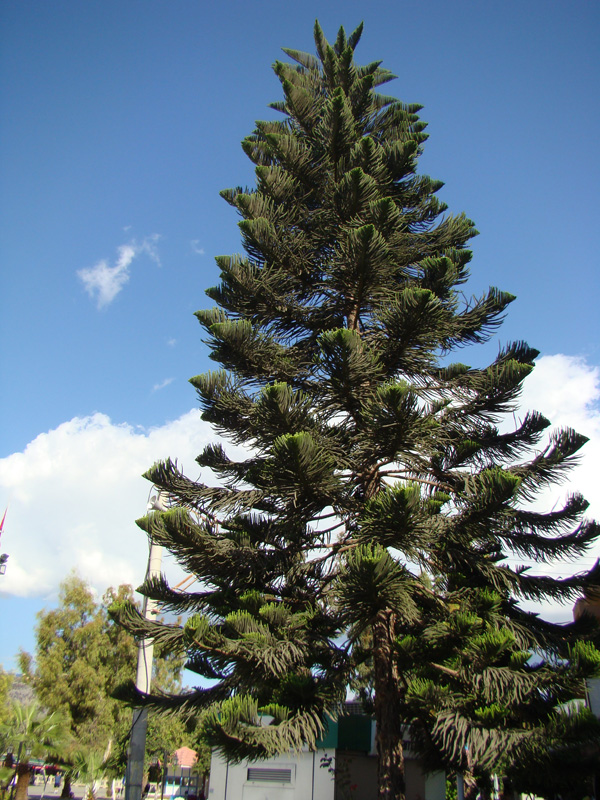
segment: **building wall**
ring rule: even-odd
[[[361,752],[347,750],[338,752],[336,765],[337,773],[335,800],[344,800],[349,796],[359,798],[363,800],[377,800],[377,759]]]
[[[208,800],[346,800],[353,797],[362,800],[377,800],[377,762],[375,738],[375,721],[369,716],[359,713],[346,713],[334,721],[330,720],[315,752],[292,753],[257,762],[243,762],[237,765],[229,764],[214,753],[212,757]],[[406,791],[406,800],[445,800],[445,773],[435,773],[426,777],[407,737],[404,744]],[[285,770],[285,780],[275,780],[284,776],[276,773],[278,769]]]
[[[333,800],[346,800],[348,796],[364,800],[377,800],[378,791],[377,780],[377,758],[373,755],[366,755],[362,752],[338,751],[336,767],[337,771],[336,792]],[[446,775],[442,772],[437,772],[426,776],[422,771],[418,760],[406,757],[405,764],[406,800],[445,800]]]
[[[359,751],[327,749],[275,757],[265,761],[230,764],[213,753],[208,794],[208,800],[345,800],[349,797],[370,800],[377,800],[377,758]],[[445,800],[445,775],[439,772],[425,777],[417,760],[409,758],[405,760],[406,800]],[[285,769],[290,771],[290,783],[250,779],[249,770],[263,770]],[[334,783],[334,769],[337,775]]]
[[[593,713],[600,718],[600,678],[595,678],[587,681],[589,705]]]
[[[208,794],[209,800],[334,800],[334,785],[333,774],[320,765],[323,755],[332,756],[332,752],[317,750],[273,757],[267,761],[250,762],[246,761],[236,765],[228,763],[223,759],[213,753]],[[291,771],[290,782],[282,782],[249,778],[249,769],[257,770],[271,770],[282,769]],[[335,767],[335,761],[331,761],[331,768]]]

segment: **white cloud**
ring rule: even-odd
[[[9,508],[2,538],[2,551],[10,554],[7,571],[0,585],[0,594],[36,597],[54,593],[61,580],[73,569],[101,593],[107,586],[123,583],[139,584],[143,578],[147,554],[146,538],[133,521],[145,513],[150,486],[140,475],[155,462],[171,456],[195,479],[201,472],[193,460],[214,436],[208,425],[202,421],[198,411],[192,411],[150,432],[112,423],[107,416],[99,413],[86,418],[75,418],[36,438],[22,451],[0,460],[0,504]],[[173,558],[165,558],[167,570],[171,568]]]
[[[129,268],[133,260],[141,254],[145,254],[159,266],[161,265],[157,247],[157,243],[160,238],[158,234],[154,234],[138,243],[134,240],[119,247],[115,265],[111,267],[105,259],[101,260],[92,267],[79,269],[76,274],[82,282],[85,289],[91,297],[96,299],[99,310],[111,303],[129,280],[130,276]]]
[[[551,421],[553,429],[569,426],[590,439],[580,451],[580,464],[572,469],[568,479],[568,487],[558,487],[550,491],[555,498],[576,490],[582,493],[590,503],[589,516],[600,519],[600,503],[597,496],[597,484],[600,471],[600,367],[589,364],[581,358],[559,354],[539,358],[530,376],[526,379],[520,405],[525,410],[531,409],[539,411]],[[600,555],[600,544],[596,555]]]
[[[203,247],[201,247],[199,243],[201,241],[196,239],[190,242],[191,246],[193,252],[199,255],[204,255],[205,251]]]
[[[597,486],[600,467],[600,369],[581,358],[557,354],[539,358],[531,375],[525,380],[520,405],[522,410],[517,416],[522,417],[526,410],[537,410],[549,419],[552,425],[550,430],[569,426],[590,439],[580,451],[580,462],[568,474],[565,483],[552,486],[539,495],[534,504],[535,509],[548,511],[561,505],[569,493],[580,492],[590,503],[586,516],[600,521],[600,503],[598,497]],[[510,563],[531,564],[531,574],[549,574],[554,577],[561,578],[590,569],[600,554],[600,541],[582,557],[570,562],[556,562],[549,565],[535,564],[524,559],[510,559]],[[555,602],[544,605],[543,616],[554,621],[566,622],[572,619],[572,604],[560,605]],[[541,610],[533,604],[524,602],[523,606],[529,610]]]
[[[152,389],[153,392],[159,391],[169,385],[173,382],[174,378],[170,377],[165,379],[161,382],[154,385]]]
[[[546,415],[556,425],[572,427],[586,435],[597,436],[600,431],[600,368],[589,364],[582,358],[559,354],[540,357],[530,377],[525,381],[522,402],[523,407],[534,407]]]

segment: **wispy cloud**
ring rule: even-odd
[[[199,255],[203,255],[206,253],[205,252],[204,248],[200,246],[200,240],[195,239],[197,240],[192,240],[190,244],[193,251],[195,253]]]
[[[174,378],[170,377],[165,379],[161,382],[153,386],[152,391],[153,392],[159,391],[169,385],[173,382]]]
[[[170,347],[174,347],[177,342],[177,339],[173,338],[169,338],[171,339],[167,340],[167,345]]]
[[[130,266],[134,259],[140,255],[145,254],[160,267],[161,265],[157,247],[157,243],[160,237],[158,234],[153,234],[139,243],[134,240],[119,247],[117,251],[117,258],[113,267],[103,258],[92,267],[84,268],[77,271],[77,275],[82,282],[89,295],[96,300],[99,309],[109,305],[130,279]]]

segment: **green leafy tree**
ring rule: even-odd
[[[183,746],[192,746],[192,735],[189,731],[189,727],[181,717],[153,715],[149,715],[146,743],[145,770],[149,770],[152,763],[162,762],[166,753],[170,755]],[[123,750],[125,750],[129,740],[129,732],[128,728],[123,745]]]
[[[4,723],[9,715],[10,711],[10,689],[13,681],[13,677],[10,673],[6,673],[0,665],[0,726]]]
[[[79,577],[72,575],[61,584],[58,608],[40,612],[36,629],[36,647],[35,660],[27,653],[20,654],[21,668],[27,674],[39,700],[45,708],[64,713],[77,746],[79,762],[98,762],[98,753],[102,754],[101,763],[110,753],[110,762],[114,770],[121,772],[124,765],[131,724],[131,712],[112,697],[113,688],[135,676],[137,660],[137,645],[132,635],[111,620],[107,610],[112,604],[126,601],[135,603],[130,585],[108,589],[100,603],[96,600],[90,587]],[[158,687],[172,691],[179,691],[182,659],[171,653],[161,659],[159,651],[154,662],[154,679]],[[164,738],[173,739],[173,728],[180,733],[178,746],[184,733],[184,724],[161,719],[152,726],[152,737],[148,742],[150,749]]]
[[[558,431],[540,445],[550,423],[538,413],[528,413],[507,433],[498,426],[518,405],[519,392],[538,352],[521,342],[505,345],[487,368],[470,367],[452,360],[455,350],[490,340],[514,296],[494,288],[477,298],[464,298],[475,226],[464,214],[452,215],[435,195],[443,184],[416,172],[426,135],[418,104],[406,104],[375,90],[395,77],[378,62],[359,67],[353,57],[363,26],[348,37],[341,28],[333,46],[315,24],[316,55],[285,49],[293,63],[274,63],[285,97],[272,106],[283,118],[260,122],[241,146],[256,168],[256,188],[234,188],[221,194],[238,211],[245,255],[217,257],[222,282],[207,292],[217,307],[196,312],[219,370],[193,378],[205,419],[234,443],[248,447],[247,459],[233,461],[221,445],[209,445],[197,460],[220,480],[219,488],[189,479],[170,459],[149,470],[146,477],[171,497],[173,508],[138,522],[200,580],[198,592],[176,592],[163,577],[146,582],[141,591],[187,619],[181,627],[145,620],[131,604],[123,604],[115,615],[129,630],[189,654],[188,667],[212,683],[182,696],[143,697],[130,690],[129,701],[203,715],[204,736],[230,758],[259,757],[317,742],[329,713],[335,715],[370,642],[380,798],[405,797],[402,741],[407,690],[397,648],[430,607],[432,594],[441,604],[458,584],[496,592],[521,650],[545,648],[553,637],[564,645],[575,635],[522,610],[516,600],[570,599],[600,580],[600,569],[562,580],[529,574],[506,559],[523,556],[543,562],[582,554],[598,536],[598,526],[581,520],[587,505],[578,494],[549,514],[532,511],[529,504],[544,488],[562,479],[586,439],[569,429]]]
[[[0,755],[6,755],[0,763],[0,797],[3,798],[5,793],[6,788],[14,773],[12,766],[13,761],[12,754],[6,754],[7,748],[9,730],[6,724],[7,723],[11,713],[10,690],[13,682],[13,677],[10,673],[6,673],[0,666]]]
[[[132,637],[108,624],[104,609],[97,603],[90,587],[79,577],[72,575],[61,584],[58,608],[40,612],[36,629],[36,648],[35,661],[27,654],[21,657],[21,667],[29,670],[36,695],[46,708],[63,712],[68,718],[73,735],[82,746],[106,748],[121,717],[127,716],[123,709],[109,697],[114,679],[130,678],[135,660],[135,644]]]

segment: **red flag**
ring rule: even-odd
[[[5,519],[7,511],[7,509],[6,507],[4,514],[0,523],[0,538],[2,532]]]

